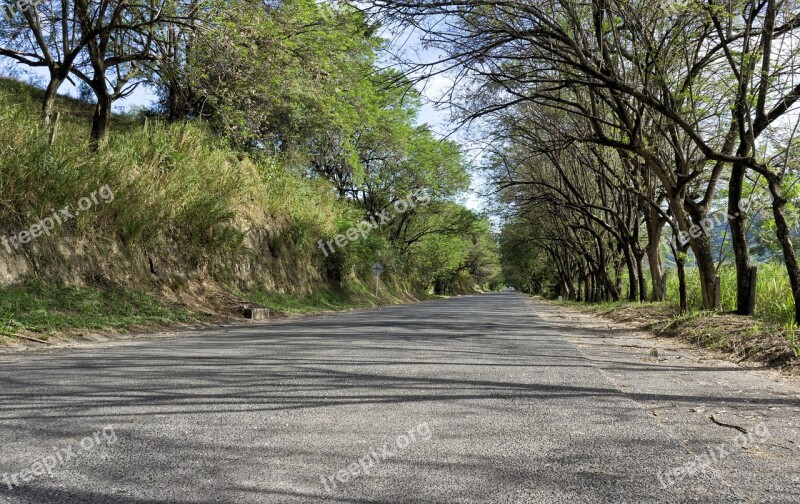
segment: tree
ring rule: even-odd
[[[574,139],[617,149],[642,176],[630,181],[635,188],[637,179],[648,182],[651,201],[663,200],[668,204],[669,216],[656,217],[657,207],[652,204],[646,218],[651,245],[649,256],[655,258],[655,243],[666,220],[673,224],[681,236],[688,236],[700,274],[704,308],[715,308],[717,300],[715,267],[708,233],[694,231],[702,228],[714,203],[718,185],[726,166],[733,165],[730,206],[740,195],[736,185],[746,165],[769,179],[768,170],[748,153],[755,128],[746,128],[742,110],[763,108],[761,118],[780,117],[797,99],[791,86],[768,113],[763,94],[769,94],[770,58],[784,59],[791,51],[768,50],[775,35],[791,38],[797,24],[796,7],[787,2],[728,2],[724,8],[712,3],[666,12],[652,2],[624,2],[612,0],[577,2],[566,0],[557,2],[440,2],[432,1],[372,3],[374,9],[392,19],[416,25],[426,32],[427,43],[446,50],[448,57],[427,70],[432,73],[453,69],[456,83],[476,79],[478,84],[466,85],[460,109],[464,121],[474,121],[510,107],[527,104],[550,107],[590,121],[593,130]],[[739,228],[735,231],[740,303],[748,303],[746,243]],[[788,226],[778,224],[790,277],[795,278],[794,254],[789,249]],[[734,79],[743,82],[750,75],[762,76],[759,86],[736,85],[738,99],[732,102],[724,92]],[[744,13],[742,23],[720,27],[740,7]],[[748,89],[759,89],[760,96],[750,108]],[[779,180],[774,180],[776,200],[780,206]],[[773,209],[777,223],[782,220],[780,207]],[[735,71],[723,72],[726,61],[731,63]],[[655,284],[659,276],[657,267],[651,269]],[[760,70],[753,62],[763,60]]]
[[[156,40],[161,25],[167,21],[166,13],[173,12],[172,0],[143,0],[139,3],[115,2],[104,0],[93,2],[86,0],[76,0],[74,4],[74,14],[84,38],[87,56],[70,69],[94,91],[96,102],[90,139],[91,150],[96,150],[104,145],[110,126],[112,106],[115,101],[130,95],[143,80],[143,63],[155,60]]]
[[[42,115],[45,126],[50,124],[58,91],[69,78],[72,69],[93,33],[82,33],[73,12],[72,5],[65,0],[58,2],[46,2],[37,4],[25,10],[15,10],[11,17],[0,17],[0,55],[27,66],[44,68],[48,69],[49,77],[42,103]]]

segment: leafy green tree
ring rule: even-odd
[[[318,4],[312,0],[293,0],[273,5],[251,0],[234,0],[214,15],[201,30],[204,36],[195,40],[189,58],[186,85],[192,87],[183,94],[191,96],[192,109],[186,112],[187,116],[203,117],[210,121],[216,130],[241,147],[282,155],[288,160],[299,159],[304,166],[312,150],[320,153],[333,144],[344,151],[336,153],[338,158],[349,159],[355,154],[351,142],[338,140],[349,139],[357,123],[363,88],[368,86],[364,78],[371,73],[376,49],[383,43],[372,33],[373,29],[357,11],[345,8],[335,10],[326,4]]]

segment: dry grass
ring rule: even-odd
[[[645,330],[660,336],[677,338],[703,348],[711,349],[724,354],[738,363],[747,363],[783,369],[794,374],[800,373],[800,349],[797,344],[797,330],[792,328],[726,313],[697,312],[680,316],[670,303],[639,304],[622,303],[618,304],[584,305],[575,305],[583,310],[591,312],[618,323],[628,324],[638,329]]]

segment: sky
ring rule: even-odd
[[[457,129],[450,119],[450,113],[446,106],[438,105],[453,87],[453,79],[446,74],[437,74],[417,84],[417,88],[422,95],[423,103],[418,122],[430,125],[433,131],[443,138],[447,138],[459,142],[462,146],[466,163],[471,167],[477,167],[482,163],[483,152],[474,141],[469,140],[466,129]],[[381,64],[398,68],[409,74],[415,64],[434,64],[443,60],[445,56],[441,51],[425,47],[422,41],[420,32],[413,29],[402,31],[394,31],[390,28],[385,28],[380,35],[389,41],[389,46],[382,60]],[[473,169],[471,190],[460,201],[473,211],[485,211],[487,206],[480,194],[484,192],[486,183],[483,176]]]

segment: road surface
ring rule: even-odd
[[[690,352],[662,350],[660,360],[633,345],[621,345],[572,317],[509,292],[226,329],[172,338],[0,358],[0,503],[357,503],[800,502],[798,415],[800,406],[795,388],[765,374],[695,359]]]

